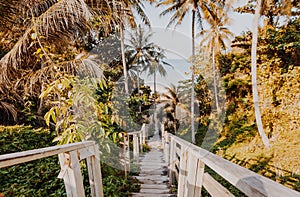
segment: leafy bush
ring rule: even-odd
[[[16,196],[28,197],[35,196],[66,196],[64,184],[62,179],[58,179],[57,177],[60,171],[60,167],[57,156],[54,156],[42,159],[5,168],[0,168],[0,178],[1,182],[0,187],[0,194],[3,193],[5,197]],[[1,127],[0,125],[0,154],[5,154],[41,148],[55,145],[52,141],[56,135],[47,129],[34,129],[29,126],[23,126]],[[139,191],[139,185],[136,180],[129,178],[125,178],[122,172],[102,163],[101,165],[102,169],[103,183],[104,192],[105,196],[121,196],[119,197],[127,196],[132,192]],[[88,182],[87,168],[82,164],[82,173],[83,173],[86,196],[90,196]]]
[[[34,161],[0,169],[0,178],[1,182],[0,187],[0,193],[2,192],[6,197],[11,196],[66,196],[63,180],[56,178],[60,171],[60,167],[57,156],[53,156],[47,158],[36,160]],[[0,127],[0,154],[4,154],[46,147],[55,145],[52,141],[54,134],[48,130],[44,129],[33,129],[28,126],[15,126],[11,127]]]

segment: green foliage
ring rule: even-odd
[[[118,197],[131,196],[129,195],[133,192],[138,192],[140,189],[138,181],[134,179],[127,179],[123,176],[108,176],[103,178],[104,186],[104,196]]]
[[[105,135],[103,129],[101,129],[101,124],[97,118],[97,111],[96,100],[94,94],[95,89],[94,84],[97,82],[93,79],[79,79],[72,76],[66,75],[50,84],[48,87],[40,96],[42,98],[48,97],[49,105],[51,106],[50,110],[46,113],[44,117],[47,125],[49,126],[51,120],[55,125],[55,131],[59,134],[55,141],[59,141],[61,145],[62,144],[77,142],[86,139],[89,133],[98,132],[100,131],[102,139]],[[49,98],[53,99],[51,102]]]
[[[56,178],[60,171],[60,167],[57,156],[54,156],[34,161],[5,168],[0,168],[0,178],[1,182],[0,187],[0,193],[2,192],[6,197],[13,196],[66,196],[63,180]],[[44,129],[33,129],[28,126],[13,126],[9,127],[0,127],[0,153],[4,154],[47,147],[55,145],[52,141],[54,137],[54,133]]]
[[[251,80],[249,40],[251,40],[251,35],[245,34],[236,38],[234,42],[235,49],[230,53],[219,57],[220,70],[226,93],[226,110],[224,126],[220,134],[221,134],[212,151],[229,158],[234,157],[233,161],[254,171],[268,177],[294,189],[299,190],[297,183],[299,174],[297,170],[298,166],[299,151],[295,148],[299,142],[299,106],[297,106],[300,88],[299,81],[300,77],[299,58],[300,35],[299,35],[300,19],[296,19],[285,26],[275,28],[270,26],[266,26],[261,29],[258,45],[258,82],[260,107],[262,114],[262,122],[271,144],[271,148],[268,150],[264,149],[257,130],[254,113],[252,95]]]
[[[151,91],[150,86],[141,86],[140,89],[140,96],[138,93],[136,88],[134,91],[133,91],[129,101],[129,105],[130,115],[134,122],[135,122],[141,125],[141,124],[149,122],[148,117],[149,119],[150,114],[149,111],[150,109],[153,105],[154,100],[151,94]]]
[[[278,61],[278,65],[281,69],[281,73],[286,73],[289,69],[293,69],[294,66],[300,66],[300,41],[299,43],[300,37],[300,19],[291,22],[284,28],[277,29],[271,26],[267,26],[266,28],[264,37],[261,39],[261,43],[259,48],[259,52],[263,55],[266,55],[270,62],[274,61]]]
[[[58,179],[57,177],[60,171],[60,167],[57,156],[54,156],[5,168],[0,168],[0,178],[1,182],[0,187],[0,193],[3,193],[6,197],[19,196],[29,197],[34,196],[66,196],[65,187],[62,179]],[[47,129],[33,129],[29,126],[18,126],[4,127],[0,126],[0,153],[4,154],[47,147],[50,146],[54,146],[53,138],[55,137],[55,133],[51,132]],[[111,167],[101,161],[101,166],[103,181],[104,192],[105,196],[114,196],[118,197],[129,196],[130,193],[139,191],[139,184],[135,179],[129,178],[126,179],[123,172]],[[88,175],[86,165],[82,164],[82,171],[84,179],[84,183],[87,196],[90,196],[89,191],[89,183],[87,177]]]

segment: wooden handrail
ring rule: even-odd
[[[72,151],[72,150],[79,149],[94,145],[94,142],[90,141],[84,141],[86,142],[81,142],[70,144],[63,145],[59,146],[55,146],[38,149],[31,150],[13,153],[2,155],[0,155],[0,168],[6,167],[14,165],[31,161],[43,158],[48,157],[62,153]]]
[[[227,189],[220,185],[215,184],[215,189],[209,183],[215,183],[211,176],[207,173],[203,173],[204,165],[206,165],[241,191],[248,196],[261,196],[268,197],[283,196],[281,197],[290,196],[296,197],[300,195],[300,193],[294,190],[288,188],[274,181],[231,162],[210,152],[169,133],[166,133],[164,139],[168,143],[172,143],[168,146],[172,148],[168,152],[170,160],[169,162],[170,178],[174,178],[173,174],[177,174],[179,182],[178,187],[179,196],[199,196],[199,194],[191,194],[190,189],[200,191],[202,191],[198,189],[204,186],[208,192],[217,196],[232,196]],[[178,150],[175,152],[176,147],[180,147],[180,154],[178,154]],[[175,166],[179,169],[179,173],[175,168]],[[178,163],[178,166],[173,165]],[[192,188],[188,187],[192,185]],[[194,177],[196,173],[196,177]]]
[[[58,176],[59,178],[63,178],[64,180],[66,191],[68,197],[84,197],[85,195],[82,176],[79,161],[83,159],[87,159],[87,163],[91,192],[93,197],[103,197],[103,193],[101,171],[98,146],[94,141],[84,141],[86,142],[81,142],[59,146],[55,146],[38,149],[14,153],[2,155],[0,155],[0,168],[7,167],[14,165],[31,161],[56,155],[58,155],[61,168],[61,171]]]

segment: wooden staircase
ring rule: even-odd
[[[169,181],[167,174],[168,170],[167,164],[164,160],[164,156],[161,144],[161,140],[157,134],[150,139],[148,143],[151,148],[151,151],[143,154],[140,158],[139,164],[141,169],[140,175],[135,177],[142,183],[141,186],[140,192],[132,194],[132,196],[149,197],[157,196],[155,197],[166,196],[177,196],[174,194],[170,194]]]
[[[127,135],[133,135],[133,148],[134,158],[140,164],[141,170],[140,175],[135,177],[142,183],[140,192],[132,194],[132,196],[151,197],[169,196],[190,197],[197,197],[201,195],[201,189],[205,188],[208,193],[214,197],[230,197],[235,196],[203,169],[207,166],[224,179],[228,181],[234,187],[250,197],[300,197],[300,193],[233,163],[169,133],[162,132],[162,141],[157,134],[147,142],[152,147],[151,151],[143,154],[139,158],[139,147],[143,142],[147,135],[142,133],[147,133],[145,127],[141,131],[129,134]],[[59,156],[61,171],[57,177],[64,179],[66,191],[68,197],[84,197],[85,195],[83,180],[80,167],[80,160],[87,160],[89,179],[92,197],[103,197],[103,193],[99,152],[98,145],[92,141],[86,141],[77,143],[32,150],[28,151],[13,153],[4,155],[0,155],[0,168],[7,167],[30,161],[55,155]],[[175,184],[175,180],[177,183],[177,194],[171,194],[169,190],[169,186]]]

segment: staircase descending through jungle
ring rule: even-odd
[[[158,134],[156,134],[151,138],[149,139],[148,144],[151,148],[150,152],[142,154],[139,160],[139,163],[141,170],[140,174],[136,178],[142,183],[141,186],[140,192],[132,194],[132,196],[139,197],[137,196],[144,197],[150,197],[157,196],[155,197],[166,196],[177,196],[174,194],[170,194],[169,181],[167,174],[168,170],[167,164],[164,159],[164,155],[163,153],[161,140]]]
[[[133,193],[132,196],[149,197],[158,197],[171,196],[186,197],[196,197],[201,196],[201,192],[203,188],[213,197],[234,197],[234,194],[221,184],[219,179],[214,179],[214,175],[205,170],[206,165],[216,174],[224,179],[231,184],[230,188],[234,187],[246,196],[253,197],[300,197],[300,192],[293,190],[263,176],[255,173],[214,154],[172,134],[168,133],[161,129],[162,137],[161,139],[157,133],[148,140],[148,145],[152,148],[150,152],[140,154],[140,150],[143,144],[145,144],[148,138],[148,132],[145,125],[140,131],[130,133],[124,137],[124,150],[127,150],[125,157],[129,163],[129,140],[132,140],[133,148],[133,158],[141,168],[140,173],[136,178],[141,182],[141,190],[137,193]],[[0,168],[4,168],[35,160],[52,156],[58,155],[59,161],[61,168],[58,178],[63,179],[65,186],[67,197],[85,197],[85,192],[81,170],[80,160],[86,160],[90,189],[91,197],[104,197],[100,161],[100,153],[98,145],[93,141],[85,141],[76,143],[49,147],[14,153],[0,155]],[[176,186],[177,194],[171,194],[169,186]]]

